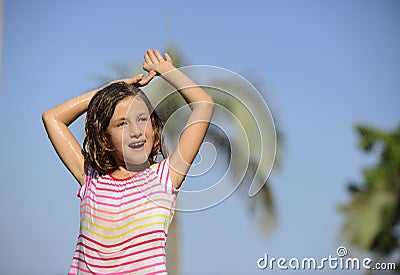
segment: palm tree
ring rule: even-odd
[[[231,186],[230,192],[237,190],[243,196],[243,200],[251,210],[257,223],[257,227],[264,238],[270,232],[276,220],[276,212],[272,192],[266,183],[276,154],[275,167],[278,168],[280,163],[280,150],[276,153],[276,138],[281,145],[282,135],[278,129],[275,137],[275,127],[265,106],[255,87],[246,80],[238,75],[220,68],[212,67],[205,69],[214,71],[207,74],[207,77],[213,76],[213,78],[204,89],[212,96],[221,112],[216,112],[214,116],[225,125],[230,125],[231,135],[227,135],[212,123],[206,136],[205,141],[212,143],[223,156],[227,165],[231,164],[233,174],[230,181]],[[186,105],[183,99],[165,81],[153,81],[143,89],[152,91],[148,95],[159,115],[164,121],[168,121],[165,131],[170,140],[177,140],[183,118],[178,114],[177,119],[168,119],[176,114],[176,110]],[[176,211],[173,221],[169,229],[167,251],[167,261],[169,274],[180,275],[180,242],[179,235],[180,212]],[[118,73],[120,78],[141,72],[141,67],[137,63],[133,70],[127,66],[119,64],[112,64],[112,70]],[[177,68],[182,68],[186,62],[175,45],[166,48]],[[247,162],[244,168],[243,163],[233,158],[234,154],[247,157]],[[267,138],[271,152],[265,152],[265,142],[261,138]],[[194,68],[194,72],[200,71],[204,72],[203,68]],[[241,178],[239,182],[231,179]],[[191,72],[189,67],[187,72]]]
[[[356,130],[360,137],[359,142],[360,149],[367,153],[379,154],[379,160],[376,165],[363,171],[364,182],[360,183],[350,183],[348,187],[351,195],[351,200],[341,208],[346,218],[343,228],[346,237],[349,243],[366,251],[372,252],[378,262],[383,259],[391,261],[396,261],[397,265],[396,270],[400,273],[400,260],[399,256],[400,248],[400,158],[400,126],[392,132],[379,130],[374,128],[363,125],[357,125]]]

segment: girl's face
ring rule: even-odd
[[[154,135],[149,111],[145,103],[141,99],[130,96],[117,104],[107,130],[112,145],[114,150],[114,157],[119,165],[139,165],[148,161],[148,157],[152,150],[154,142]]]

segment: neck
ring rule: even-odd
[[[137,172],[142,171],[148,168],[150,165],[149,161],[147,161],[141,164],[127,164],[124,166],[123,167],[126,171],[131,172]]]
[[[113,172],[112,173],[113,176],[117,178],[125,178],[129,177],[138,172],[142,171],[146,169],[150,166],[150,163],[148,162],[144,162],[146,163],[138,164],[132,164],[120,165],[117,170],[116,170]]]

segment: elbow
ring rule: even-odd
[[[46,122],[50,120],[50,117],[49,110],[47,110],[43,112],[41,117],[42,119],[42,121],[45,125],[46,123]]]
[[[198,108],[203,110],[204,111],[210,112],[212,113],[214,109],[215,104],[214,100],[210,97],[208,97],[199,102],[197,106]]]
[[[213,115],[215,103],[213,99],[210,97],[206,97],[208,98],[204,98],[201,102],[198,102],[192,106],[192,111],[196,112],[200,112],[205,118],[209,119],[211,119],[212,115]]]
[[[211,96],[210,95],[208,101],[210,105],[212,105],[213,108],[215,104],[215,102]]]
[[[189,106],[192,111],[193,112],[197,112],[211,114],[213,113],[215,103],[212,97],[207,94],[195,102],[190,103]]]
[[[205,106],[210,109],[213,110],[215,105],[215,102],[211,96],[208,96],[204,101]]]
[[[215,101],[210,97],[210,101],[208,103],[210,107],[212,113],[213,113],[215,105]]]
[[[215,104],[214,100],[211,98],[211,100],[208,104],[211,112],[212,115],[214,111]]]
[[[52,111],[51,110],[51,109],[47,110],[42,113],[42,121],[44,124],[45,125],[52,121],[54,121],[55,117]]]

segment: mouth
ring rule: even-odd
[[[127,146],[130,148],[135,150],[139,150],[143,148],[145,144],[145,141],[140,141],[138,142],[131,143]]]

